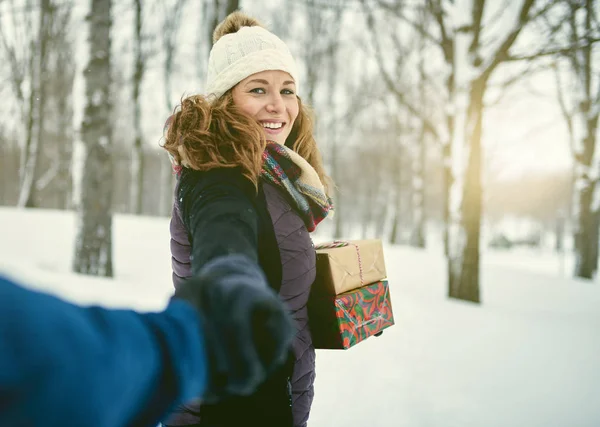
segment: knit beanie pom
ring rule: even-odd
[[[294,59],[285,43],[278,37],[270,32],[255,19],[239,11],[228,15],[222,23],[218,25],[213,34],[214,43],[209,56],[207,71],[206,94],[217,99],[240,82],[251,75],[264,71],[274,70],[286,72],[291,76],[296,85],[296,90],[299,94],[298,70]]]
[[[215,29],[213,33],[213,44],[217,42],[219,39],[225,35],[235,33],[239,31],[243,27],[251,27],[256,26],[264,28],[262,24],[257,20],[255,18],[251,17],[240,11],[236,11],[227,16],[225,20],[218,25]]]

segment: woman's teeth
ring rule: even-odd
[[[262,126],[266,128],[274,129],[278,129],[282,127],[284,125],[281,123],[262,123]]]

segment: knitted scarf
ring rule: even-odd
[[[263,155],[263,165],[261,173],[262,178],[274,184],[289,194],[295,203],[309,232],[315,231],[316,227],[330,212],[333,216],[334,209],[331,199],[327,197],[322,182],[314,169],[307,161],[294,151],[282,145],[269,141]]]
[[[274,184],[289,194],[295,203],[309,232],[314,231],[319,223],[329,214],[333,217],[334,209],[331,199],[326,195],[324,187],[318,175],[314,169],[307,161],[294,151],[282,145],[269,141],[262,156],[263,162],[261,174],[262,178]],[[181,165],[176,162],[173,156],[169,154],[175,175],[179,175],[185,164]],[[163,131],[165,135],[174,116],[170,116],[165,123]]]

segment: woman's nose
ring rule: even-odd
[[[272,95],[271,96],[268,101],[267,107],[267,111],[275,113],[279,113],[283,111],[284,107],[284,104],[282,96],[278,93]]]

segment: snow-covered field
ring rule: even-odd
[[[600,426],[600,283],[574,280],[566,277],[572,265],[571,258],[563,260],[552,254],[525,250],[483,254],[482,305],[447,300],[446,296],[444,259],[438,250],[421,251],[400,246],[386,246],[386,257],[396,323],[379,338],[373,338],[347,351],[322,351],[318,352],[316,393],[309,427],[365,426],[516,427],[568,427]],[[74,214],[66,212],[0,208],[0,267],[28,280],[36,287],[77,302],[115,307],[132,307],[144,310],[157,310],[164,306],[171,291],[168,219],[116,215],[113,232],[116,279],[110,280],[75,275],[69,272],[75,235]]]

